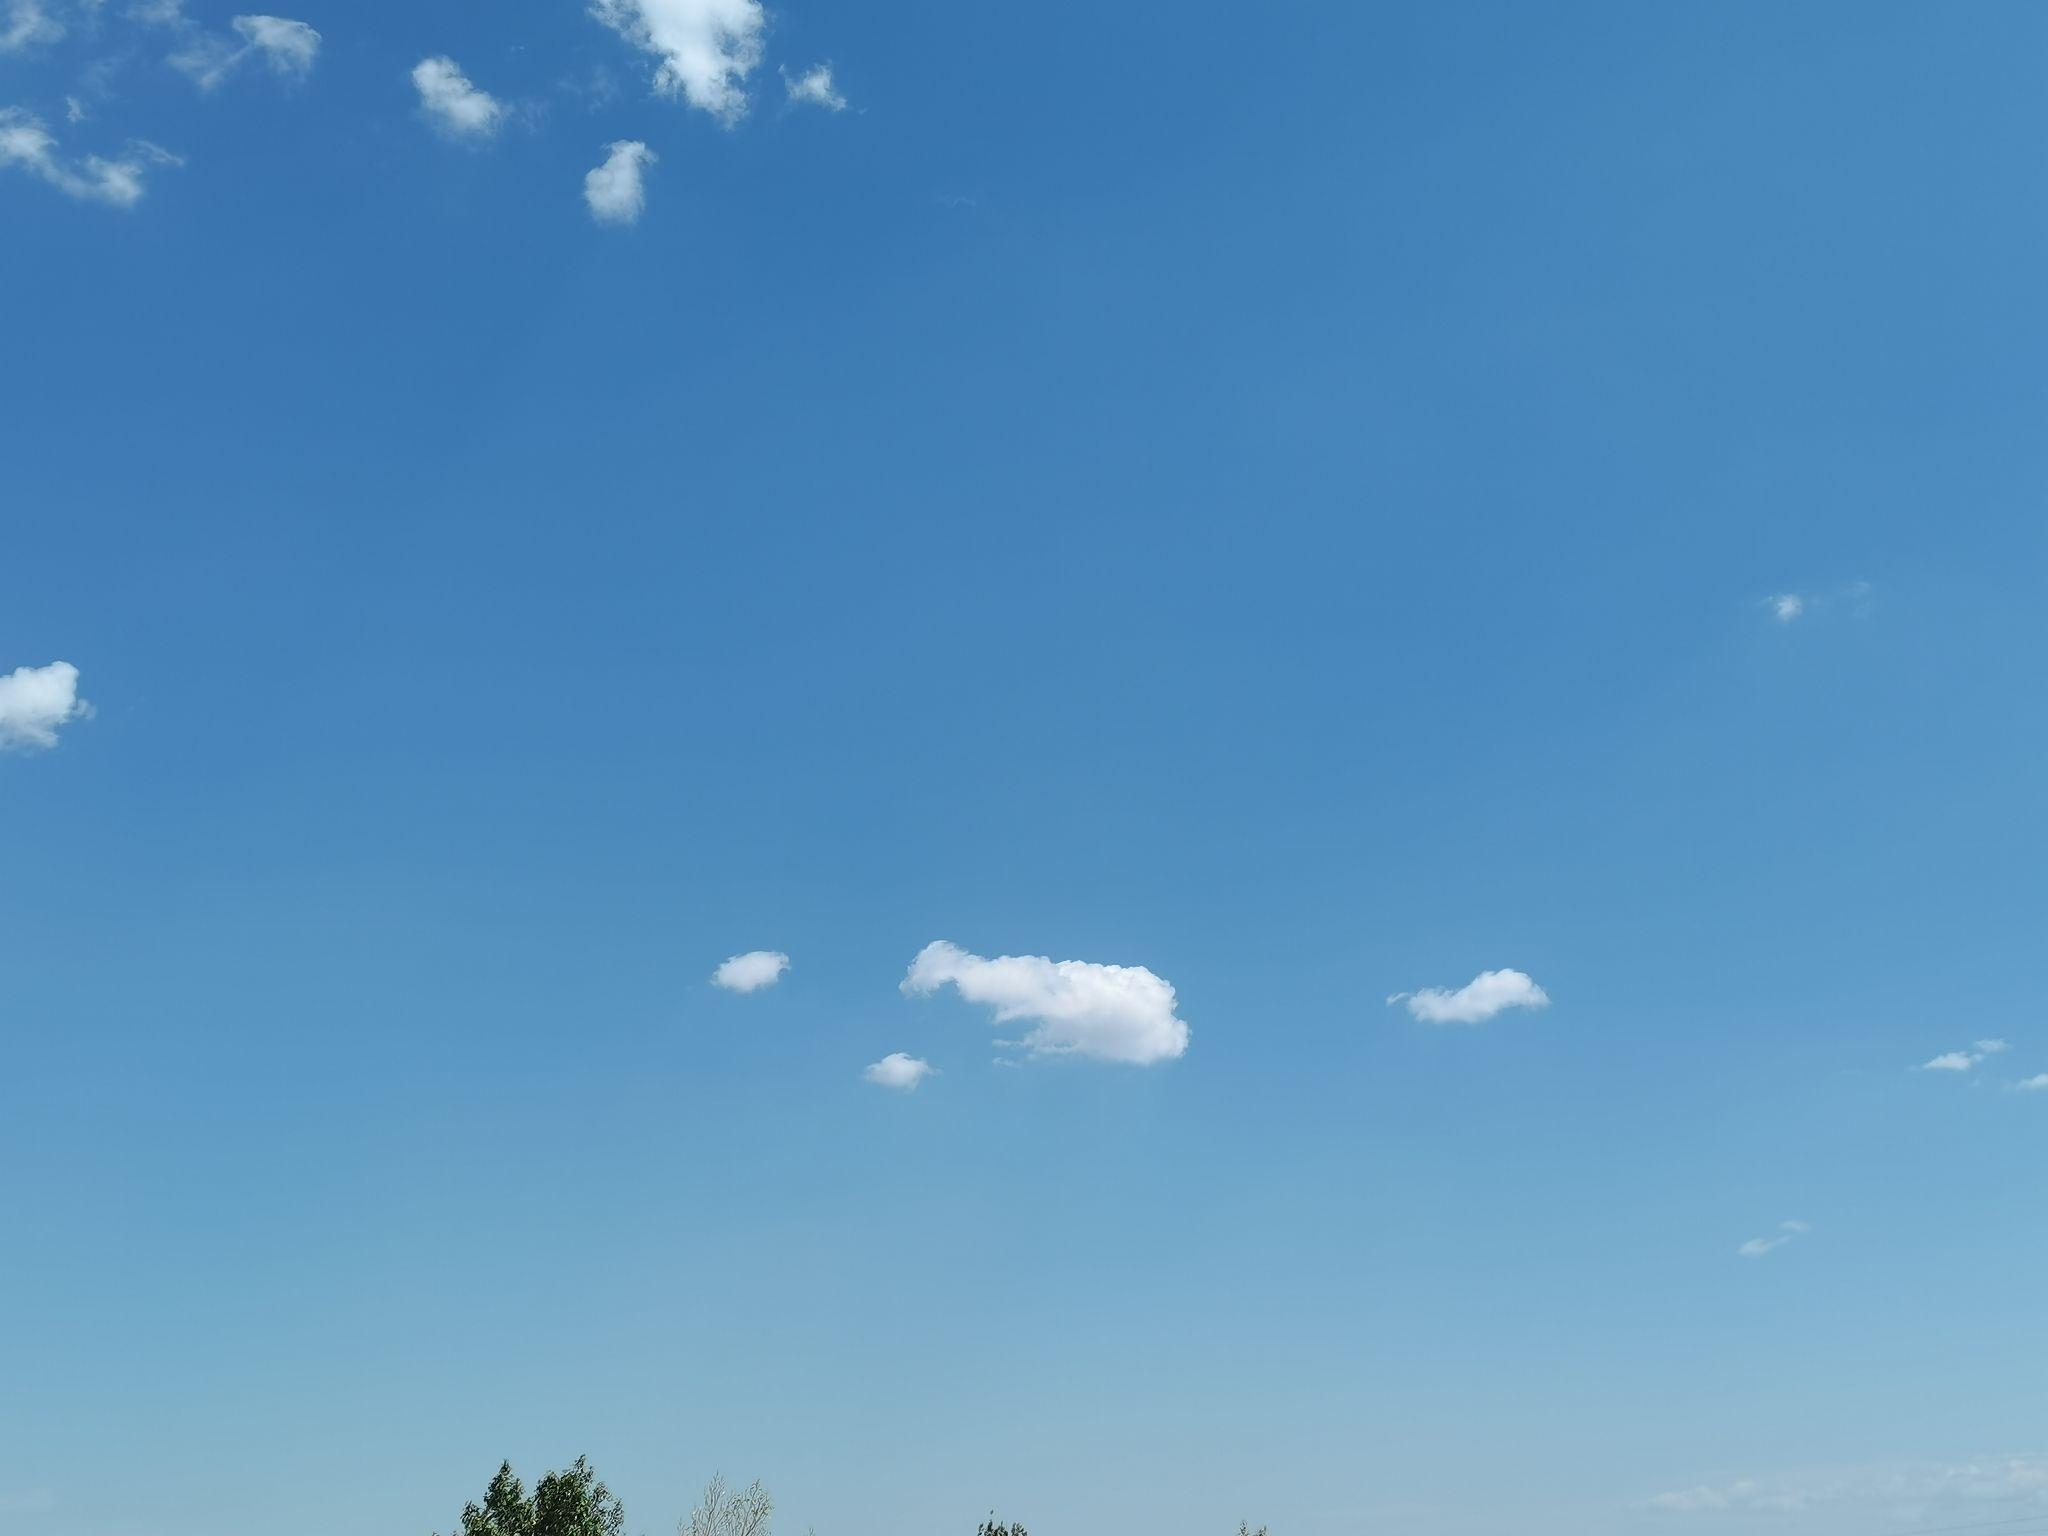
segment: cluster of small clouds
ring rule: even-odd
[[[2004,1054],[2010,1050],[2009,1043],[2003,1039],[1989,1038],[1974,1041],[1969,1048],[1943,1052],[1920,1064],[1915,1070],[1951,1074],[1970,1074],[1992,1057]],[[2041,1073],[2012,1082],[2011,1086],[2019,1092],[2048,1092],[2048,1073]]]
[[[1854,1507],[1874,1521],[1925,1523],[1967,1512],[1974,1516],[2002,1508],[2014,1512],[2014,1519],[1970,1525],[2028,1523],[2032,1517],[2023,1512],[2048,1507],[2048,1454],[2004,1454],[1960,1462],[1931,1462],[1809,1470],[1770,1477],[1747,1476],[1659,1493],[1643,1502],[1649,1510],[1671,1515],[1752,1514],[1795,1514],[1826,1508],[1845,1514]]]
[[[60,660],[41,667],[21,666],[0,678],[0,749],[30,750],[56,747],[60,728],[91,716],[92,705],[78,695],[79,671],[73,664]],[[4,154],[5,130],[0,127],[0,154]]]
[[[1857,580],[1838,587],[1814,592],[1787,591],[1771,594],[1761,600],[1761,605],[1777,623],[1789,625],[1804,618],[1813,617],[1832,610],[1845,609],[1854,617],[1866,617],[1872,609],[1875,590],[1869,581]]]
[[[1032,1057],[1069,1056],[1147,1066],[1183,1056],[1190,1040],[1189,1027],[1177,1014],[1175,988],[1148,968],[1027,956],[982,957],[943,940],[921,949],[899,986],[905,996],[927,997],[950,985],[967,1001],[989,1008],[994,1024],[1027,1023],[1022,1039],[1001,1043]],[[759,949],[731,956],[713,971],[712,984],[733,992],[750,993],[775,985],[791,966],[787,953]],[[867,1066],[861,1076],[871,1084],[904,1092],[912,1091],[937,1070],[927,1061],[898,1050]]]
[[[303,21],[261,13],[233,16],[227,33],[210,32],[185,16],[181,0],[138,0],[121,14],[142,27],[169,31],[176,40],[165,61],[208,93],[247,63],[258,62],[279,78],[296,81],[309,75],[320,52],[321,34]],[[66,153],[42,117],[23,107],[0,108],[0,170],[15,168],[76,200],[117,208],[132,208],[144,197],[147,173],[153,168],[183,165],[183,158],[145,139],[131,138],[118,155]],[[0,0],[0,55],[57,43],[69,29],[51,0]],[[105,95],[107,77],[117,60],[103,59],[87,66],[80,89],[91,95]],[[66,122],[76,126],[90,115],[85,99],[73,93],[64,97]],[[97,19],[99,5],[81,3],[77,8]]]
[[[657,60],[651,81],[655,91],[703,111],[728,128],[735,126],[749,111],[748,81],[764,60],[766,17],[760,0],[595,0],[591,13],[633,47]],[[412,72],[424,113],[450,136],[476,143],[494,137],[509,115],[505,104],[473,83],[451,57],[424,59]],[[646,207],[648,172],[660,158],[643,139],[619,139],[605,146],[605,159],[584,175],[583,200],[594,222],[626,227],[637,223]],[[839,112],[849,105],[835,83],[831,64],[822,62],[794,75],[781,70],[787,101]]]
[[[653,61],[653,92],[680,100],[730,128],[750,109],[750,82],[766,56],[767,17],[761,0],[593,0],[589,14]],[[301,20],[264,14],[235,15],[224,32],[210,31],[184,14],[183,0],[135,0],[118,14],[138,26],[172,35],[167,62],[205,92],[212,92],[246,65],[255,64],[288,81],[309,77],[322,49],[321,33]],[[41,117],[17,106],[0,112],[0,167],[23,169],[73,198],[130,208],[143,196],[145,171],[151,166],[183,163],[173,154],[136,139],[120,156],[66,156]],[[409,71],[422,116],[448,139],[476,146],[491,141],[515,115],[515,106],[472,80],[455,58],[442,53],[420,59]],[[647,204],[647,172],[659,159],[643,139],[618,139],[605,146],[605,158],[583,177],[583,199],[594,222],[615,226],[636,224]],[[98,16],[101,0],[0,0],[0,56],[56,43],[68,34],[63,10],[68,2]],[[795,71],[780,69],[786,102],[837,113],[849,107],[828,62]],[[87,119],[90,88],[65,97],[65,117],[73,125]]]
[[[1810,1233],[1812,1229],[1811,1224],[1803,1220],[1787,1219],[1779,1223],[1775,1232],[1772,1236],[1752,1238],[1741,1244],[1737,1251],[1740,1257],[1750,1259],[1762,1258]]]

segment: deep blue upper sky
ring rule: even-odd
[[[278,0],[317,40],[212,6],[0,0],[0,679],[0,935],[0,1527],[19,1536],[338,1536],[445,1529],[505,1455],[531,1475],[588,1451],[643,1533],[666,1530],[714,1468],[773,1487],[787,1532],[963,1536],[991,1505],[1049,1536],[1273,1526],[1276,1536],[1859,1536],[2048,1513],[2041,1191],[2048,1043],[2041,984],[2048,632],[2048,10],[2033,4],[775,4],[749,33],[749,0],[644,0],[660,19],[736,16],[726,71],[656,90],[661,57],[575,1]],[[1109,1040],[1098,992],[1140,966],[1175,990],[1126,998],[1142,1063],[1030,1049],[1044,975],[968,965],[920,996],[898,984],[931,942],[1067,962],[1073,1039]],[[1388,999],[1513,968],[1550,1003],[1437,1024]],[[711,984],[721,960],[764,949],[792,965],[752,993]],[[894,1052],[936,1069],[908,1091],[862,1075]],[[584,183],[619,143],[641,145],[605,204]],[[90,718],[28,713],[69,681]]]

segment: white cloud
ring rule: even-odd
[[[2022,1080],[2015,1085],[2021,1091],[2048,1091],[2048,1073],[2042,1073],[2030,1078]]]
[[[145,172],[152,166],[183,164],[179,158],[146,141],[133,140],[120,158],[108,159],[94,154],[75,159],[61,155],[57,141],[39,117],[18,108],[0,109],[0,170],[13,165],[74,198],[122,208],[132,207],[143,196]]]
[[[62,38],[65,30],[61,22],[51,15],[41,0],[6,0],[4,9],[0,9],[0,54],[17,52],[38,44],[54,42]]]
[[[1643,1502],[1648,1509],[1671,1514],[1776,1514],[1831,1511],[1830,1531],[1944,1523],[1968,1515],[1972,1521],[1963,1528],[2030,1523],[2048,1506],[2048,1455],[2008,1453],[1959,1463],[1903,1463],[1811,1469],[1766,1477],[1757,1475],[1660,1493]],[[1995,1511],[2017,1517],[1994,1522],[1984,1517]]]
[[[588,172],[584,180],[584,196],[593,218],[602,223],[631,224],[638,221],[645,204],[644,169],[658,158],[643,142],[622,140],[611,143],[606,161]]]
[[[274,73],[287,78],[304,79],[311,71],[319,53],[321,35],[305,22],[266,15],[245,15],[234,17],[230,25],[241,40],[239,47],[224,37],[201,33],[168,59],[171,64],[192,79],[204,92],[214,89],[251,57],[262,60]],[[159,17],[150,17],[160,24],[180,25],[183,17],[174,9]]]
[[[894,1052],[865,1068],[862,1075],[870,1083],[904,1092],[914,1091],[923,1080],[935,1071],[929,1063],[901,1052]]]
[[[231,26],[244,38],[247,47],[256,50],[266,64],[280,75],[302,78],[310,72],[317,58],[322,36],[313,28],[301,21],[264,15],[246,15],[234,17]]]
[[[658,90],[678,95],[729,125],[746,112],[745,80],[761,61],[765,16],[760,0],[593,0],[592,14],[634,45],[662,59],[654,79]]]
[[[771,951],[753,951],[729,957],[717,968],[711,978],[714,984],[726,989],[742,993],[750,993],[774,984],[791,964],[788,954]]]
[[[40,668],[23,666],[0,678],[0,748],[50,748],[56,745],[60,726],[91,716],[92,706],[77,695],[78,669],[68,662],[57,661]],[[0,152],[4,152],[4,129],[0,129]]]
[[[835,84],[830,63],[820,63],[794,78],[784,69],[782,74],[788,98],[792,103],[816,105],[834,112],[842,111],[849,105]]]
[[[1776,1234],[1770,1237],[1749,1239],[1736,1250],[1740,1256],[1746,1258],[1760,1258],[1810,1232],[1811,1224],[1803,1220],[1789,1219],[1780,1223]]]
[[[1974,1042],[1971,1049],[1945,1052],[1923,1063],[1919,1071],[1968,1072],[1983,1062],[1988,1056],[2004,1052],[2009,1048],[2007,1042],[2001,1039],[1985,1039]]]
[[[421,60],[411,71],[411,78],[419,94],[422,108],[440,128],[453,135],[474,140],[488,139],[500,129],[508,111],[504,104],[474,85],[451,57],[437,56]]]
[[[1176,1014],[1176,995],[1172,985],[1146,968],[1028,956],[983,958],[942,940],[927,945],[913,961],[900,987],[906,995],[928,995],[951,983],[965,1000],[993,1007],[996,1022],[1031,1021],[1020,1045],[1032,1055],[1075,1055],[1145,1065],[1180,1057],[1187,1049],[1191,1031]]]
[[[1852,619],[1869,617],[1874,605],[1874,587],[1866,580],[1859,579],[1821,591],[1775,593],[1760,599],[1760,605],[1778,624],[1790,624],[1803,618],[1817,620],[1831,613],[1846,610]]]
[[[1482,972],[1469,983],[1454,991],[1439,987],[1393,994],[1386,1000],[1390,1004],[1405,1004],[1412,1017],[1429,1024],[1470,1024],[1484,1022],[1511,1008],[1542,1009],[1551,1003],[1547,993],[1525,973],[1512,969]]]

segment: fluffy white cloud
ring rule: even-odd
[[[654,80],[659,91],[680,96],[727,124],[735,123],[746,111],[745,81],[761,61],[765,16],[760,0],[594,0],[591,13],[634,45],[662,59]]]
[[[951,983],[966,1000],[992,1007],[997,1022],[1030,1021],[1021,1046],[1033,1055],[1075,1055],[1142,1065],[1177,1058],[1186,1052],[1190,1036],[1188,1025],[1175,1015],[1176,995],[1172,985],[1146,968],[1028,956],[980,957],[943,940],[928,944],[913,961],[900,987],[906,995],[928,995]]]
[[[1801,617],[1805,611],[1806,599],[1798,593],[1782,593],[1770,596],[1764,601],[1775,619],[1782,623],[1789,623]]]
[[[729,957],[716,969],[711,978],[714,984],[726,989],[742,993],[750,993],[774,984],[791,964],[788,954],[770,951],[753,951]]]
[[[2043,1073],[2020,1081],[2016,1086],[2021,1091],[2048,1091],[2048,1073]]]
[[[48,748],[56,746],[59,727],[91,715],[92,706],[77,695],[79,670],[69,662],[57,661],[43,667],[21,667],[0,678],[0,748]]]
[[[1801,1220],[1786,1220],[1781,1222],[1775,1235],[1768,1237],[1749,1239],[1736,1250],[1741,1257],[1754,1259],[1760,1258],[1812,1231],[1810,1224]]]
[[[1393,994],[1386,1000],[1390,1005],[1403,1003],[1414,1018],[1429,1024],[1470,1024],[1484,1022],[1510,1008],[1542,1009],[1550,1004],[1549,996],[1528,974],[1512,969],[1481,972],[1474,980],[1455,991],[1439,987]]]
[[[62,38],[65,29],[40,0],[6,0],[4,7],[0,7],[0,54],[16,52],[38,44],[54,42]]]
[[[883,1087],[906,1092],[915,1090],[920,1083],[935,1071],[927,1061],[895,1051],[865,1068],[862,1075],[866,1081]]]
[[[1922,1064],[1919,1071],[1968,1072],[1983,1062],[1988,1056],[2004,1052],[2009,1048],[2007,1042],[2001,1039],[1976,1040],[1970,1050],[1958,1050],[1942,1053]]]
[[[473,140],[486,139],[497,133],[509,111],[505,105],[472,83],[452,58],[443,55],[422,59],[410,72],[423,109],[438,126],[452,135]]]
[[[199,34],[168,60],[202,89],[211,91],[251,57],[264,62],[276,75],[301,80],[309,74],[319,54],[321,34],[301,21],[265,15],[235,16],[230,24],[241,41],[239,46],[225,38]],[[165,24],[177,24],[181,19],[174,10],[162,19]]]
[[[788,98],[792,103],[815,105],[836,112],[844,110],[849,103],[835,85],[831,64],[822,62],[794,78],[785,69],[782,74]]]
[[[123,208],[131,207],[143,196],[145,172],[152,166],[183,164],[179,158],[145,141],[131,141],[123,155],[113,160],[90,154],[76,159],[61,155],[57,141],[39,117],[18,108],[0,109],[0,170],[12,166],[40,179],[73,198]]]
[[[587,173],[584,182],[584,197],[593,218],[602,223],[631,224],[638,221],[645,205],[644,168],[657,160],[656,155],[641,141],[617,141],[608,146],[607,160]]]

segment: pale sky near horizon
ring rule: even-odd
[[[335,1536],[447,1530],[504,1456],[529,1478],[588,1453],[640,1533],[668,1531],[713,1470],[775,1491],[785,1534],[966,1536],[989,1509],[1051,1536],[1271,1528],[1276,1536],[2048,1536],[2048,1247],[2038,1210],[2048,1111],[2042,955],[2048,635],[2048,10],[2034,4],[770,5],[748,0],[312,0],[272,16],[176,0],[0,0],[0,1530],[11,1536]]]

